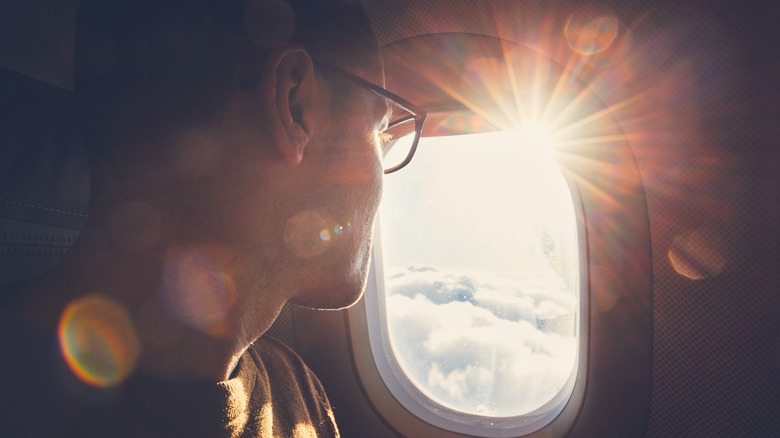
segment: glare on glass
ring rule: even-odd
[[[392,114],[392,122],[390,122],[386,131],[379,136],[382,141],[383,159],[383,165],[384,169],[392,171],[398,170],[405,165],[404,161],[411,158],[414,152],[418,138],[415,127],[415,120],[412,115],[396,105],[393,105]],[[387,171],[384,173],[391,173]]]

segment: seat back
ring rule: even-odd
[[[40,276],[53,266],[72,244],[86,220],[89,194],[89,178],[84,148],[81,140],[75,99],[72,93],[9,70],[0,69],[0,282],[5,283],[31,279]]]

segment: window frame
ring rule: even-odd
[[[578,301],[578,352],[572,371],[563,387],[555,397],[534,412],[512,417],[493,417],[464,413],[450,409],[431,400],[416,387],[404,374],[393,354],[388,335],[386,315],[379,310],[385,308],[384,301],[385,295],[380,285],[384,278],[380,226],[381,216],[376,219],[374,245],[368,281],[363,299],[347,311],[347,321],[353,353],[353,362],[365,393],[378,413],[389,424],[404,427],[397,431],[406,436],[436,436],[443,432],[448,436],[476,436],[489,437],[526,436],[544,429],[560,436],[571,427],[584,393],[584,377],[585,369],[581,364],[587,363],[587,347],[588,301],[585,292],[588,284],[587,264],[587,242],[585,224],[581,200],[577,187],[564,177],[571,194],[577,230],[578,247],[580,254],[578,279],[580,294]]]

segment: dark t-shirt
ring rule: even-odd
[[[0,310],[0,437],[13,437],[273,437],[339,436],[332,410],[319,381],[296,354],[279,341],[261,338],[241,357],[233,378],[223,382],[180,382],[133,375],[121,384],[111,388],[97,388],[83,382],[71,372],[61,355],[55,333],[46,333],[16,314]]]

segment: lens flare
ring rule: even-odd
[[[134,369],[140,350],[140,343],[133,323],[130,317],[121,305],[102,295],[89,295],[71,302],[62,313],[58,330],[60,350],[69,368],[80,380],[91,385],[102,388],[110,387],[121,383]]]
[[[572,50],[583,55],[590,55],[607,49],[616,39],[618,32],[618,21],[616,17],[612,16],[594,14],[581,12],[572,14],[568,20],[565,29],[565,35],[567,42]]]
[[[228,332],[229,326],[228,316],[236,301],[236,288],[228,264],[226,255],[218,247],[204,247],[180,249],[168,253],[166,260],[162,294],[169,314],[180,323],[215,337],[225,336]]]
[[[296,214],[288,220],[284,236],[287,247],[295,255],[302,258],[311,258],[325,253],[330,247],[335,237],[339,235],[343,232],[343,228],[339,225],[333,225],[334,221],[327,219],[325,215],[311,210],[305,210]]]
[[[679,275],[692,280],[699,280],[715,276],[721,273],[727,264],[727,259],[722,252],[721,245],[711,232],[703,230],[694,230],[674,237],[671,247],[668,252],[668,258],[672,267]]]

